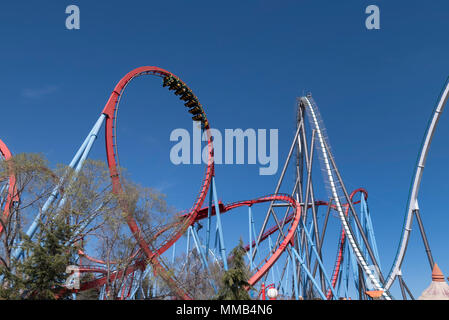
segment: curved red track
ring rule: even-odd
[[[227,205],[222,205],[223,213],[244,206],[251,206],[255,204],[274,201],[281,201],[289,203],[293,207],[294,211],[291,219],[292,221],[285,237],[273,253],[248,281],[248,283],[252,286],[258,282],[269,270],[285,250],[288,244],[291,243],[295,231],[299,223],[301,215],[301,208],[299,203],[289,195],[283,194],[279,194],[275,195],[270,195],[251,200],[238,201]],[[124,273],[127,275],[139,269],[145,264],[142,260],[138,261],[132,266],[124,270],[113,272],[111,280],[118,276],[121,277]],[[82,284],[80,290],[75,291],[81,291],[100,286],[105,284],[107,280],[106,276]],[[91,270],[96,270],[90,272],[102,272],[103,269],[94,267],[93,269],[86,268],[79,271],[84,272],[88,272]],[[203,208],[200,212],[204,212],[208,208]]]
[[[16,178],[13,172],[9,177],[9,182],[7,200],[6,198],[5,206],[3,210],[3,217],[6,218],[10,215],[10,210],[11,202],[16,201],[18,201],[18,196],[16,186]],[[4,159],[7,160],[11,159],[12,155],[10,151],[6,145],[1,139],[0,142],[0,152]],[[4,232],[3,231],[3,227],[4,226],[0,225],[0,233]]]
[[[132,215],[128,214],[126,218],[127,223],[132,233],[146,257],[147,262],[151,263],[155,274],[161,276],[174,290],[177,296],[184,299],[190,299],[190,297],[178,286],[176,282],[169,274],[159,259],[159,256],[169,248],[185,233],[189,226],[193,225],[199,218],[198,216],[208,192],[214,171],[213,146],[211,133],[209,124],[203,110],[205,122],[203,122],[208,141],[209,158],[207,164],[206,173],[200,191],[192,208],[175,226],[174,231],[168,239],[155,250],[150,249],[150,245],[145,239],[143,233]],[[106,129],[105,133],[106,141],[106,149],[107,157],[114,193],[119,195],[123,193],[123,189],[119,174],[119,170],[117,166],[118,161],[114,149],[114,123],[120,97],[130,81],[139,76],[147,74],[163,77],[170,76],[177,77],[168,71],[157,67],[149,66],[145,66],[133,70],[123,77],[118,83],[111,94],[102,112],[106,117]],[[249,282],[253,286],[269,269],[278,259],[290,242],[299,223],[301,211],[299,203],[288,195],[279,194],[259,198],[254,200],[241,201],[233,203],[227,206],[223,212],[228,211],[241,206],[250,206],[257,203],[273,201],[281,201],[288,202],[294,209],[294,215],[289,229],[285,237],[273,254],[265,263],[251,278]],[[107,280],[103,277],[82,285],[81,290],[101,285]],[[134,271],[137,267],[142,268],[142,262],[138,262],[135,267],[130,267],[125,270],[117,271],[113,274],[128,274]],[[123,211],[126,213],[128,209],[126,203],[121,203]]]
[[[289,195],[285,194],[277,194],[263,197],[252,200],[241,201],[235,202],[225,206],[225,211],[229,211],[236,208],[244,206],[251,206],[258,203],[268,202],[275,201],[283,201],[289,203],[293,207],[294,211],[293,215],[292,222],[283,240],[279,245],[274,252],[261,268],[259,268],[253,276],[249,279],[248,283],[252,286],[257,283],[264,274],[269,271],[273,264],[278,260],[280,256],[285,250],[288,245],[292,240],[295,231],[300,221],[301,213],[301,207],[299,203]]]
[[[180,238],[194,221],[204,201],[210,186],[211,180],[214,173],[213,148],[212,137],[210,131],[210,127],[203,110],[205,120],[204,127],[206,133],[209,153],[205,177],[203,181],[202,186],[195,202],[186,220],[178,224],[170,238],[158,248],[155,251],[151,250],[134,218],[128,214],[126,218],[129,227],[139,245],[149,261],[153,266],[153,270],[168,282],[173,288],[177,288],[175,281],[170,277],[160,262],[158,257],[164,252]],[[106,139],[106,148],[107,158],[113,186],[113,192],[120,195],[123,191],[120,179],[116,156],[114,149],[114,122],[119,99],[128,83],[135,78],[142,75],[149,74],[162,77],[171,76],[178,78],[168,71],[154,66],[145,66],[133,70],[123,77],[118,83],[111,94],[102,112],[106,117],[106,129],[105,133]],[[187,299],[190,297],[180,289],[174,290],[178,296]],[[126,212],[127,210],[126,204],[122,203],[122,209]]]

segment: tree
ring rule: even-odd
[[[0,269],[1,280],[0,297],[8,299],[47,299],[62,298],[71,293],[65,290],[63,295],[55,294],[63,286],[68,275],[65,272],[67,265],[76,263],[78,247],[82,239],[87,238],[102,225],[101,218],[118,207],[115,195],[112,193],[109,175],[106,171],[104,162],[87,160],[81,171],[77,172],[71,168],[60,166],[54,170],[49,169],[47,162],[40,154],[20,154],[0,163],[0,182],[7,183],[11,175],[15,176],[15,195],[9,195],[11,188],[0,188],[5,191],[0,196],[3,214],[1,218]],[[32,238],[27,237],[25,231],[29,226],[31,220],[35,219],[37,213],[39,213],[37,223],[38,229]],[[23,255],[15,262],[11,253],[18,248],[23,249]],[[58,198],[51,195],[54,190],[58,191]],[[7,202],[9,196],[18,201]],[[44,203],[48,203],[44,211]]]
[[[193,248],[186,257],[185,254],[178,256],[174,262],[170,264],[170,270],[173,270],[173,274],[176,274],[176,280],[179,286],[185,290],[189,297],[195,300],[209,300],[217,294],[216,289],[217,289],[223,275],[222,264],[211,258],[210,254],[207,258],[207,269],[204,265],[196,248]]]
[[[73,234],[73,228],[60,218],[55,218],[45,225],[41,223],[39,233],[34,241],[26,237],[23,246],[26,258],[22,260],[18,261],[14,264],[14,272],[2,270],[6,280],[9,285],[0,289],[0,296],[9,299],[41,299],[49,300],[56,299],[55,291],[61,287],[67,277],[65,272],[66,266],[72,263],[76,249],[71,241]]]
[[[247,289],[251,286],[248,284],[249,276],[249,270],[247,266],[244,261],[244,256],[245,252],[243,246],[243,242],[241,238],[239,244],[239,245],[234,248],[231,253],[231,257],[230,266],[229,270],[224,272],[222,279],[221,284],[217,298],[219,300],[249,300],[251,299]]]
[[[91,266],[105,270],[107,298],[112,299],[129,294],[131,288],[135,287],[137,271],[130,274],[120,272],[136,264],[141,270],[148,262],[127,224],[129,216],[133,217],[141,230],[142,236],[153,251],[170,236],[170,228],[165,232],[159,232],[167,226],[176,225],[174,210],[168,206],[164,195],[150,188],[144,188],[131,182],[123,176],[124,170],[120,170],[123,190],[120,194],[113,194],[108,166],[102,161],[86,160],[80,171],[64,166],[59,166],[53,170],[49,168],[47,162],[40,154],[19,154],[7,161],[0,162],[0,239],[0,298],[11,299],[51,299],[68,297],[71,291],[63,287],[68,276],[65,272],[67,265],[78,265],[86,270]],[[34,219],[38,226],[33,237],[27,237],[25,232]],[[93,281],[100,276],[96,273],[83,273],[82,281]],[[99,291],[94,291],[84,294],[79,294],[77,298],[81,299],[98,296]],[[20,259],[14,261],[12,253],[18,248],[24,249]],[[8,183],[15,180],[15,188],[9,188]],[[97,258],[92,258],[87,255],[87,251]]]
[[[0,246],[0,264],[9,271],[11,268],[11,255],[17,243],[21,241],[24,227],[42,207],[44,202],[50,194],[57,180],[57,176],[48,167],[48,163],[40,154],[19,154],[6,161],[0,161],[0,181],[3,185],[1,189],[0,198],[1,217],[0,222],[1,227],[0,234],[1,241]],[[9,186],[11,175],[13,178],[14,186]]]
[[[146,257],[129,228],[128,219],[131,215],[138,225],[142,236],[150,248],[154,252],[160,243],[165,240],[169,233],[158,233],[162,229],[173,222],[175,216],[174,209],[168,206],[165,199],[165,195],[151,188],[146,188],[131,182],[126,176],[126,172],[121,168],[121,184],[124,191],[114,195],[115,207],[97,219],[97,229],[89,235],[91,243],[95,243],[95,247],[98,258],[105,271],[106,298],[112,300],[126,297],[139,279],[139,269],[128,274],[122,271],[134,266],[138,265],[141,270],[147,262]],[[161,284],[161,288],[165,286]]]

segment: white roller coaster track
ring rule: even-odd
[[[396,277],[401,274],[401,267],[406,251],[412,225],[412,219],[414,210],[418,209],[417,199],[424,168],[428,153],[437,124],[449,97],[449,81],[446,81],[446,84],[440,96],[439,101],[434,111],[433,116],[428,126],[422,146],[420,156],[418,160],[417,166],[408,202],[408,207],[406,215],[400,243],[396,257],[389,275],[386,280],[385,285],[385,289],[388,290],[393,283]]]
[[[368,265],[367,261],[363,255],[350,229],[341,204],[337,188],[339,183],[333,173],[329,159],[332,155],[328,147],[329,153],[326,151],[325,138],[322,129],[319,124],[320,121],[318,111],[314,107],[308,97],[303,97],[300,99],[304,102],[311,117],[312,122],[317,134],[317,138],[320,146],[317,146],[320,150],[324,167],[323,169],[326,173],[326,179],[336,205],[338,214],[346,234],[348,240],[359,263],[367,277],[369,278],[376,290],[380,290],[383,291],[383,297],[388,300],[391,300],[391,298],[381,285],[373,272]]]

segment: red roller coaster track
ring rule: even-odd
[[[208,208],[201,208],[209,190],[214,173],[213,144],[209,125],[204,110],[201,105],[203,120],[203,127],[206,132],[209,153],[205,176],[199,193],[192,208],[176,222],[158,232],[158,236],[170,229],[175,229],[169,237],[157,248],[152,250],[143,233],[132,215],[126,215],[127,224],[146,258],[147,262],[151,264],[155,273],[162,277],[174,290],[177,296],[184,299],[190,299],[189,295],[180,288],[177,283],[168,273],[158,257],[170,248],[185,233],[189,226],[206,217]],[[112,92],[102,112],[106,117],[106,127],[105,132],[107,157],[114,193],[121,194],[123,190],[118,167],[117,148],[115,141],[114,131],[120,99],[126,87],[134,78],[144,75],[155,75],[163,78],[173,77],[185,85],[180,79],[170,72],[160,68],[151,66],[145,66],[133,70],[120,80]],[[285,223],[292,222],[286,236],[274,252],[250,279],[250,284],[254,285],[271,267],[278,259],[292,239],[296,228],[299,223],[299,218],[301,213],[299,204],[288,195],[276,194],[252,200],[236,202],[225,206],[220,202],[220,212],[224,213],[238,207],[245,206],[251,206],[257,203],[272,201],[285,201],[295,208],[294,213],[287,218]],[[335,286],[340,268],[343,247],[340,245],[331,285]],[[142,267],[143,260],[139,259],[135,265],[123,270],[114,272],[113,274],[128,274]],[[83,284],[81,290],[104,284],[106,279],[103,277]],[[277,231],[278,227],[273,227],[263,234],[263,239]],[[98,263],[104,262],[85,255],[88,260]],[[121,202],[123,212],[129,211],[126,204]],[[340,244],[344,243],[345,235],[342,230]],[[358,191],[367,193],[358,189],[351,194],[351,198]],[[327,205],[326,202],[319,202],[318,205]],[[211,211],[215,216],[215,207]]]
[[[204,128],[206,132],[209,152],[205,178],[204,179],[198,196],[185,222],[179,223],[172,236],[155,251],[151,250],[134,218],[129,213],[126,217],[128,225],[136,240],[149,261],[152,265],[154,271],[167,281],[173,288],[177,288],[175,281],[170,277],[160,262],[158,258],[165,251],[182,236],[190,225],[194,223],[196,217],[205,199],[210,186],[211,180],[214,173],[213,148],[212,137],[210,133],[210,127],[203,109],[201,106],[202,112]],[[152,66],[145,66],[133,70],[123,77],[118,83],[111,94],[102,112],[106,117],[106,129],[105,133],[106,139],[106,149],[107,157],[114,193],[120,194],[124,191],[120,180],[119,171],[117,167],[117,161],[114,142],[114,124],[120,96],[129,82],[142,75],[149,74],[161,77],[173,77],[179,80],[175,75],[163,69]],[[178,288],[175,293],[186,300],[190,297],[187,294]],[[122,210],[127,211],[126,204],[122,204]]]
[[[12,202],[18,201],[18,198],[16,182],[16,178],[14,173],[9,174],[9,182],[7,198],[5,204],[5,206],[3,210],[3,218],[7,218],[9,216],[10,212],[10,207]],[[5,160],[10,160],[12,156],[11,152],[10,151],[4,142],[0,140],[0,152],[4,159]],[[3,231],[3,227],[4,226],[0,225],[0,233],[4,232]]]
[[[209,153],[205,176],[200,191],[192,208],[186,215],[175,224],[169,226],[177,230],[155,250],[150,249],[149,243],[145,240],[144,235],[132,215],[126,215],[126,221],[132,233],[146,257],[146,262],[151,263],[154,272],[163,278],[174,290],[177,296],[184,299],[190,299],[189,295],[178,286],[176,281],[169,274],[158,257],[169,248],[185,233],[187,229],[197,221],[205,217],[205,209],[201,209],[208,192],[214,172],[213,145],[210,127],[203,109],[201,107],[203,118],[203,126],[206,132]],[[114,193],[121,194],[123,189],[120,179],[117,156],[116,151],[117,147],[114,143],[114,127],[120,99],[126,87],[134,78],[148,74],[165,78],[174,77],[180,81],[174,74],[157,67],[147,66],[132,70],[119,81],[110,96],[102,112],[106,117],[106,152]],[[278,259],[290,242],[299,223],[301,211],[299,203],[288,195],[278,194],[245,201],[239,201],[226,206],[223,211],[224,212],[243,206],[251,206],[258,203],[274,201],[283,201],[289,203],[294,209],[291,225],[285,237],[279,246],[251,278],[249,282],[252,286],[265,274]],[[90,288],[99,286],[105,283],[107,278],[104,277],[82,284],[80,291]],[[113,272],[113,276],[127,274],[142,268],[142,260],[125,270]],[[123,212],[128,212],[126,204],[121,203]],[[102,261],[89,257],[91,261]]]
[[[301,208],[299,203],[289,195],[283,194],[279,194],[275,195],[270,195],[251,200],[245,200],[236,202],[223,206],[223,213],[240,207],[247,206],[251,206],[260,203],[275,201],[281,201],[289,203],[293,207],[294,212],[291,218],[292,222],[283,240],[279,245],[274,252],[256,272],[250,279],[248,283],[252,286],[258,282],[269,270],[278,259],[292,240],[295,231],[299,224],[301,213]],[[125,270],[115,271],[110,277],[111,280],[123,276],[123,272],[127,275],[137,270],[142,268],[142,259]],[[105,284],[107,280],[106,276],[102,277],[82,284],[80,290],[75,291],[81,291],[100,286]],[[87,267],[79,270],[82,272],[94,272],[103,273],[103,269],[94,268],[92,269]]]

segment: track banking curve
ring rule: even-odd
[[[299,223],[301,215],[301,205],[293,198],[290,195],[277,193],[277,194],[269,195],[251,200],[246,200],[234,202],[224,206],[219,210],[223,209],[222,213],[227,212],[240,207],[248,206],[252,206],[256,204],[275,201],[281,201],[290,204],[294,209],[294,213],[289,221],[292,221],[288,230],[283,240],[261,267],[252,275],[248,282],[251,286],[255,285],[270,269],[279,258],[291,242],[295,231]],[[112,273],[111,278],[112,280],[118,277],[126,276],[137,270],[142,268],[145,264],[144,259],[137,259],[134,265],[129,267],[125,270],[118,270]],[[86,282],[82,284],[80,289],[74,291],[77,292],[100,286],[105,284],[107,280],[106,275],[97,279]],[[104,273],[102,268],[95,268],[87,267],[79,270],[82,272],[89,272]],[[88,260],[98,263],[103,264],[103,261],[89,257]],[[204,208],[200,211],[203,212],[209,208]],[[195,221],[200,221],[203,217],[201,217]],[[188,299],[190,297],[186,296],[182,298]],[[211,211],[215,214],[215,210]]]
[[[273,265],[279,258],[284,251],[291,242],[295,232],[299,224],[301,215],[301,208],[300,203],[290,196],[291,195],[277,193],[279,194],[270,195],[252,200],[247,200],[235,202],[230,204],[226,206],[226,212],[236,208],[244,206],[248,206],[249,207],[255,204],[260,203],[276,201],[281,201],[289,203],[294,209],[294,214],[289,228],[283,240],[279,245],[274,251],[273,253],[248,281],[251,287],[258,282],[269,270]]]
[[[421,181],[426,160],[437,125],[449,97],[449,77],[448,77],[439,98],[426,130],[419,157],[417,161],[415,174],[414,175],[411,186],[407,205],[407,209],[403,226],[401,238],[397,253],[390,271],[385,283],[385,289],[388,290],[392,285],[395,279],[401,272],[401,268],[405,255],[410,235],[414,210],[418,209],[418,195]]]
[[[291,242],[295,231],[300,221],[301,213],[301,208],[300,203],[295,200],[294,198],[287,194],[277,193],[278,194],[273,194],[251,200],[243,200],[224,205],[220,203],[220,214],[223,214],[234,209],[245,206],[250,207],[256,204],[275,201],[282,201],[290,204],[294,210],[291,216],[286,219],[285,223],[291,222],[290,226],[283,240],[274,251],[273,253],[248,281],[248,283],[252,286],[258,282],[269,270],[282,254]],[[203,208],[195,221],[199,221],[206,218],[205,214],[208,210],[208,208]],[[277,231],[277,226],[267,231],[271,234]],[[211,215],[216,215],[216,210],[212,206]],[[265,232],[263,240],[268,236]],[[247,251],[246,246],[244,249]]]
[[[344,229],[342,227],[339,243],[337,256],[336,261],[334,265],[334,269],[332,273],[332,284],[333,288],[335,288],[338,278],[340,271],[343,255],[344,245],[346,237]],[[269,229],[262,235],[261,240],[262,241],[266,240],[269,236],[278,231],[279,227],[276,225]],[[363,188],[358,188],[351,193],[350,197],[351,202],[357,193],[361,193],[367,200],[368,196],[368,192]],[[330,204],[325,201],[315,201],[315,206],[327,206]],[[244,247],[245,251],[249,251],[251,247],[255,247],[256,244],[254,240],[251,245],[250,243]],[[329,289],[326,296],[327,300],[331,300],[333,296],[331,288]],[[296,215],[292,214],[285,218],[285,223],[290,222]],[[219,209],[221,213],[227,212],[230,208],[227,206],[223,206]],[[349,206],[347,203],[342,206],[345,207],[345,215],[348,216]],[[337,210],[336,205],[331,205],[332,210]],[[360,203],[360,201],[353,202],[354,205]],[[201,216],[199,220],[205,218]],[[215,212],[213,209],[213,215]],[[308,206],[311,207],[311,205]],[[201,210],[204,211],[204,209]]]

